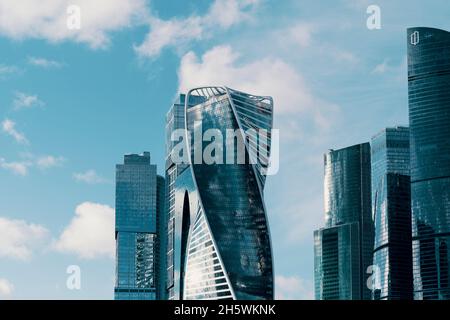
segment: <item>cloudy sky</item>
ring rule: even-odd
[[[323,153],[330,148],[339,148],[366,141],[384,126],[407,125],[406,28],[412,26],[430,26],[450,30],[450,7],[447,0],[373,0],[340,0],[335,2],[310,0],[149,0],[0,0],[0,298],[113,299],[114,271],[114,168],[125,153],[150,151],[159,171],[163,173],[164,145],[164,116],[177,94],[195,85],[225,85],[251,93],[274,96],[275,105],[275,127],[281,129],[280,172],[268,178],[265,195],[268,209],[274,249],[277,298],[309,299],[313,297],[313,230],[322,225],[323,215],[322,177]],[[68,290],[66,269],[71,265],[79,265],[81,272],[81,290]],[[372,4],[381,7],[381,30],[367,29],[367,7]],[[67,28],[72,25],[70,5],[78,5],[81,10],[81,29]]]

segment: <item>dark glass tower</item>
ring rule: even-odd
[[[372,264],[373,242],[374,231],[371,215],[371,158],[369,143],[365,143],[339,150],[330,150],[324,157],[325,178],[324,183],[325,215],[325,227],[314,232],[315,260],[315,296],[317,300],[350,300],[371,299],[371,293],[367,285],[368,278],[367,269]]]
[[[274,299],[273,267],[270,235],[263,196],[265,177],[263,173],[269,164],[258,157],[258,162],[232,163],[197,163],[195,159],[194,142],[188,146],[191,165],[178,176],[174,184],[175,205],[174,268],[179,277],[175,277],[175,295],[184,300],[217,299],[260,300]],[[246,131],[250,128],[267,130],[269,147],[272,124],[273,108],[272,98],[266,97],[254,96],[224,87],[210,87],[191,90],[185,100],[190,101],[191,97],[198,97],[205,101],[193,106],[186,103],[185,110],[186,127],[189,133],[199,132],[202,136],[209,129],[219,130],[224,138],[229,130],[243,134],[238,129]],[[248,160],[250,144],[241,135],[241,141],[245,141],[245,155]],[[208,142],[201,142],[200,146],[203,151]],[[236,157],[237,147],[231,155]]]
[[[165,178],[157,174],[157,195],[156,199],[157,209],[157,230],[158,234],[157,241],[157,262],[156,260],[157,271],[156,284],[157,288],[156,293],[157,293],[156,298],[159,300],[167,300],[166,288],[167,266],[167,218],[165,206],[166,204],[166,187]]]
[[[156,165],[150,164],[150,153],[144,151],[143,155],[132,154],[124,156],[124,164],[116,165],[116,219],[115,228],[116,250],[116,273],[115,300],[156,300],[159,296],[158,284],[159,254],[158,217],[163,214],[164,184],[164,178],[157,176]]]
[[[411,215],[410,178],[410,163],[409,128],[403,127],[395,128],[386,128],[372,138],[371,150],[372,168],[372,205],[375,230],[375,239],[373,261],[375,275],[372,285],[372,299],[412,299],[413,292],[412,271]]]
[[[185,103],[186,95],[181,93],[177,99],[171,107],[166,116],[166,159],[165,163],[166,187],[166,211],[165,215],[167,230],[163,233],[167,235],[165,240],[166,248],[166,258],[163,258],[166,272],[166,275],[164,295],[163,299],[180,299],[179,294],[179,288],[175,289],[174,248],[175,226],[175,213],[174,209],[175,203],[174,185],[177,178],[187,167],[188,165],[184,163],[174,163],[170,155],[175,145],[178,141],[172,141],[172,133],[179,129],[185,129]],[[190,96],[189,101],[189,105],[195,105],[204,101],[204,97]]]
[[[412,28],[407,30],[408,56],[409,114],[411,134],[411,180],[413,243],[413,270],[415,299],[450,299],[449,273],[450,253],[450,32],[429,28]]]

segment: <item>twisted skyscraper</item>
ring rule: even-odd
[[[271,243],[263,195],[265,180],[265,171],[268,166],[268,156],[257,157],[256,161],[249,161],[256,146],[243,136],[243,131],[257,132],[264,129],[266,147],[270,150],[270,145],[273,111],[272,98],[251,95],[223,87],[208,87],[191,90],[187,95],[185,101],[185,124],[189,166],[177,176],[174,185],[174,226],[173,241],[174,299],[274,299],[273,280],[273,267]],[[194,143],[190,143],[190,133],[199,131],[202,136],[211,129],[225,137],[230,130],[236,133],[235,139],[226,142],[227,156],[235,160],[240,157],[239,148],[234,148],[236,140],[244,142],[245,161],[229,163],[198,163],[195,158]],[[215,150],[215,156],[223,155],[223,150]],[[204,150],[205,141],[200,141],[200,148]],[[190,104],[192,100],[203,101],[197,104]],[[227,149],[233,146],[231,156]]]

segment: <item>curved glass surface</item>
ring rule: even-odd
[[[450,32],[429,28],[410,28],[408,32],[408,73],[409,95],[409,115],[411,130],[411,175],[413,242],[413,266],[415,299],[450,299],[449,273],[450,253],[450,104]]]
[[[338,150],[330,150],[324,157],[324,168],[325,172],[324,185],[325,213],[325,228],[315,231],[315,293],[318,300],[333,299],[370,299],[371,292],[366,285],[369,275],[365,272],[372,263],[373,245],[373,223],[371,215],[371,156],[369,143],[365,143]],[[333,272],[333,266],[337,269]]]
[[[166,215],[165,220],[167,238],[165,239],[166,255],[165,267],[166,273],[165,282],[164,298],[171,300],[176,300],[180,299],[179,292],[180,294],[179,281],[177,281],[178,286],[175,286],[175,278],[180,278],[175,273],[176,269],[175,248],[175,231],[176,227],[175,222],[175,195],[174,186],[178,176],[186,169],[187,165],[183,163],[179,164],[173,163],[172,159],[170,155],[176,143],[171,138],[172,133],[176,130],[185,128],[185,103],[187,102],[191,105],[195,105],[204,101],[203,97],[190,96],[188,101],[185,94],[180,94],[176,101],[171,107],[166,116],[166,182]]]
[[[186,264],[181,278],[183,299],[222,299],[257,300],[274,298],[272,257],[270,236],[262,193],[265,178],[260,173],[260,168],[266,165],[263,160],[251,165],[248,161],[244,164],[194,164],[176,180],[177,195],[175,201],[181,201],[184,186],[183,179],[187,183],[189,179],[183,175],[191,173],[195,189],[195,194],[189,194],[189,202],[191,215],[187,251],[180,253]],[[247,127],[271,129],[272,123],[272,102],[271,98],[251,96],[231,89],[214,87],[206,90],[198,89],[197,93],[204,94],[206,101],[196,106],[186,106],[186,128],[193,133],[196,126],[200,121],[202,133],[209,129],[218,129],[225,138],[227,129],[246,129]],[[252,146],[246,144],[246,158]],[[194,159],[194,147],[192,143],[191,148],[191,158]],[[181,205],[175,204],[175,210],[181,211]],[[203,141],[202,151],[208,143]]]

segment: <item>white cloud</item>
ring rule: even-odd
[[[297,276],[292,276],[288,277],[280,275],[275,277],[275,286],[276,300],[313,300],[314,298],[313,285],[311,281],[303,279]]]
[[[312,59],[318,65],[331,63],[329,62],[334,60],[336,70],[342,73],[342,68],[357,67],[361,62],[357,55],[343,47],[336,46],[335,44],[324,39],[323,35],[329,33],[329,28],[341,28],[334,24],[336,23],[316,21],[310,22],[298,22],[294,23],[290,26],[276,29],[268,35],[269,39],[263,38],[259,41],[260,45],[265,45],[266,42],[270,41],[273,51],[278,52],[294,60],[303,60],[303,58]],[[327,72],[330,72],[330,68],[328,68]]]
[[[42,243],[42,241],[48,236],[48,230],[40,225],[28,223],[22,220],[12,220],[0,217],[0,257],[7,257],[22,260],[29,260],[32,255],[32,249]]]
[[[59,68],[63,66],[63,63],[53,60],[45,59],[47,58],[37,57],[28,57],[28,63],[31,65],[44,68]]]
[[[11,136],[19,143],[24,144],[28,144],[29,142],[23,133],[20,132],[16,130],[16,123],[13,121],[9,119],[5,119],[2,123],[2,128],[3,132]]]
[[[150,17],[148,21],[150,30],[145,39],[141,44],[135,47],[136,52],[141,56],[146,57],[154,57],[159,55],[163,48],[168,47],[174,47],[179,49],[194,41],[210,37],[212,32],[228,29],[234,25],[250,20],[253,12],[261,0],[215,0],[205,15],[201,16],[197,15],[193,15],[183,19],[174,18],[169,20],[162,20],[154,16]]]
[[[243,21],[252,20],[252,15],[257,7],[261,1],[259,0],[214,0],[216,1],[212,4],[208,13],[204,18],[206,26],[212,26],[216,24],[222,28],[226,29]]]
[[[27,176],[29,168],[36,167],[42,170],[48,169],[61,166],[64,162],[66,158],[59,156],[46,155],[40,156],[36,156],[30,153],[25,153],[27,154],[22,155],[22,160],[18,161],[8,161],[0,156],[0,168],[10,171],[18,175]]]
[[[43,39],[53,42],[68,40],[85,43],[93,48],[106,47],[110,41],[109,33],[129,27],[146,13],[146,0],[98,0],[94,1],[88,0],[43,0],[39,1],[31,0],[1,0],[0,5],[0,35],[19,40],[28,38]],[[81,10],[81,30],[70,30],[67,26],[67,20],[69,16],[66,9],[71,5],[78,5]]]
[[[0,74],[8,74],[13,73],[17,71],[17,67],[13,66],[5,65],[1,64],[0,67]]]
[[[228,46],[218,46],[199,57],[192,52],[187,53],[182,59],[179,70],[179,92],[185,92],[193,87],[204,86],[225,85],[249,93],[260,95],[268,95],[274,97],[274,127],[280,129],[280,170],[278,174],[269,178],[267,186],[268,192],[281,201],[268,204],[269,214],[283,213],[283,218],[274,215],[275,224],[273,229],[279,231],[282,236],[277,240],[292,246],[311,241],[313,230],[323,223],[322,197],[323,187],[321,178],[323,162],[322,152],[328,149],[331,129],[339,123],[340,109],[337,105],[316,97],[298,69],[279,58],[271,57],[255,59],[248,63],[242,63],[238,54]],[[286,190],[286,181],[292,181],[286,193],[279,190]],[[299,190],[303,190],[302,195],[299,199]],[[315,157],[308,160],[308,155]],[[288,222],[282,224],[278,221]],[[305,149],[308,153],[305,157]]]
[[[23,176],[27,175],[28,171],[28,169],[31,165],[31,163],[27,161],[13,162],[9,162],[4,159],[5,158],[0,158],[0,168],[11,171],[12,172],[19,175]]]
[[[36,166],[41,169],[49,169],[49,168],[61,166],[62,164],[65,160],[65,158],[60,156],[56,157],[54,156],[48,155],[46,156],[42,156],[37,158],[36,161]]]
[[[208,10],[204,15],[192,15],[183,19],[175,18],[163,20],[150,13],[145,0],[94,0],[42,0],[38,2],[34,0],[1,0],[0,5],[0,35],[19,40],[31,38],[48,40],[49,42],[74,41],[88,44],[92,48],[106,48],[110,42],[110,33],[116,31],[133,26],[147,24],[150,30],[142,43],[135,47],[136,52],[141,56],[148,57],[156,57],[164,47],[170,46],[178,48],[192,41],[210,37],[215,32],[228,29],[236,24],[251,20],[256,9],[261,0],[215,0]],[[70,16],[67,12],[67,8],[71,5],[78,5],[81,10],[81,28],[77,30],[70,30],[67,26],[67,21]],[[30,57],[28,63],[43,67],[58,67],[60,63],[42,58]]]
[[[6,279],[2,278],[0,278],[0,297],[7,298],[9,298],[12,294],[14,290],[14,286],[11,282]]]
[[[287,39],[289,43],[287,44],[290,45],[295,44],[301,47],[306,47],[310,46],[312,38],[313,30],[313,26],[310,24],[300,23],[290,27],[287,31]]]
[[[338,48],[332,47],[328,48],[326,47],[328,52],[337,62],[341,63],[345,63],[351,65],[355,65],[359,63],[360,61],[358,57],[353,53],[349,51]]]
[[[85,202],[77,206],[74,217],[61,234],[59,238],[54,242],[53,246],[55,250],[66,253],[72,253],[76,254],[82,258],[90,259],[102,256],[114,257],[115,251],[114,228],[115,218],[114,209],[106,205],[88,202]]]
[[[135,47],[136,52],[141,56],[153,57],[158,55],[165,46],[183,46],[193,40],[200,40],[203,36],[203,28],[201,20],[199,17],[191,17],[182,20],[174,19],[166,21],[152,17],[149,22],[151,30],[147,35],[143,43]]]
[[[401,60],[397,63],[393,62],[386,58],[382,62],[378,64],[372,69],[371,74],[376,75],[382,75],[393,76],[394,79],[399,81],[404,82],[404,75],[407,74],[407,56],[404,56],[402,60]]]
[[[372,74],[382,74],[386,73],[389,68],[388,60],[386,58],[384,61],[376,66],[375,67],[372,71]]]
[[[197,86],[223,85],[257,95],[268,95],[274,98],[275,113],[277,116],[308,113],[312,118],[315,124],[319,126],[328,126],[328,120],[324,115],[324,111],[334,111],[336,107],[314,97],[302,76],[295,68],[278,58],[265,58],[245,64],[238,64],[239,55],[228,46],[217,46],[204,54],[200,59],[192,52],[187,53],[182,59],[179,71],[179,91],[184,92]]]
[[[74,173],[73,176],[76,181],[91,184],[98,184],[110,182],[108,180],[98,175],[95,170],[88,170],[88,171],[80,173]]]
[[[20,72],[20,69],[15,66],[0,64],[0,79],[3,79],[10,75]]]
[[[15,97],[13,102],[15,110],[25,109],[29,109],[35,107],[41,107],[45,105],[45,103],[39,99],[37,95],[31,95],[18,91],[16,92],[15,93]]]

